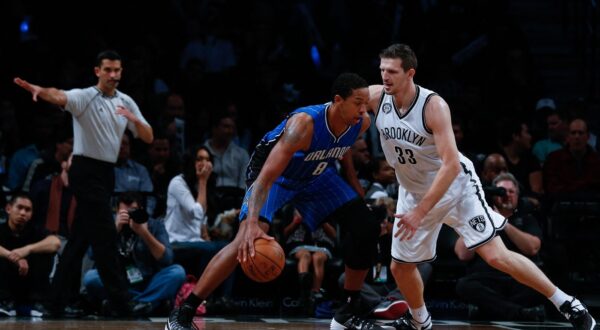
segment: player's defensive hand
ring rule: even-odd
[[[410,240],[414,235],[417,229],[420,225],[425,215],[421,213],[418,209],[414,209],[405,214],[396,214],[393,216],[399,219],[397,223],[398,230],[395,232],[394,237],[400,237],[400,240]]]

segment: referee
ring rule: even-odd
[[[71,237],[62,253],[53,281],[50,312],[54,316],[61,316],[66,306],[78,291],[81,273],[81,261],[86,250],[91,245],[98,272],[107,289],[109,301],[112,311],[119,316],[132,315],[132,310],[124,266],[120,263],[117,247],[117,235],[110,204],[110,199],[114,189],[114,165],[116,161],[122,137],[126,128],[143,141],[150,144],[153,139],[153,132],[151,127],[142,115],[137,105],[131,97],[117,90],[123,69],[120,55],[114,51],[106,50],[97,55],[94,72],[98,79],[96,86],[65,91],[54,88],[46,88],[35,85],[19,78],[14,79],[15,83],[31,93],[34,101],[40,99],[61,107],[72,114],[74,141],[72,166],[69,173],[69,181],[77,202],[77,209]]]

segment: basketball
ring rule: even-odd
[[[261,283],[271,281],[278,277],[282,271],[285,263],[285,255],[281,246],[274,240],[268,240],[260,238],[254,241],[255,254],[254,258],[251,257],[247,258],[246,262],[240,262],[242,269],[247,276],[254,281]]]

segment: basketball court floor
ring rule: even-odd
[[[123,330],[128,329],[132,330],[163,329],[167,318],[154,318],[131,320],[86,319],[80,320],[43,320],[39,318],[5,318],[0,320],[0,329],[5,330],[42,329],[100,329]],[[330,319],[300,318],[265,318],[257,316],[230,316],[222,318],[214,317],[196,317],[195,323],[199,330],[270,330],[289,329],[298,330],[302,329],[321,330],[329,329]],[[434,328],[442,330],[467,330],[471,329],[482,330],[502,330],[571,329],[570,323],[564,322],[542,322],[544,323],[499,321],[484,322],[480,321],[474,322],[450,320],[434,320]]]

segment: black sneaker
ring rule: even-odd
[[[183,304],[179,307],[176,307],[170,314],[166,325],[165,326],[165,330],[198,330],[193,321],[195,313],[195,309],[187,304]]]
[[[397,330],[431,330],[432,328],[431,315],[428,316],[425,322],[421,323],[413,319],[411,313],[406,311],[406,314],[402,317],[389,324],[386,324],[386,326],[390,326]]]
[[[362,318],[357,316],[349,315],[349,317],[344,320],[337,315],[332,319],[330,326],[330,330],[342,330],[346,329],[367,330],[381,330],[386,329],[381,326],[367,319]]]
[[[16,311],[15,307],[14,302],[6,300],[4,301],[0,301],[0,317],[12,317],[16,316]]]
[[[565,301],[560,307],[560,311],[572,324],[575,329],[580,330],[591,330],[595,328],[596,322],[587,309],[578,299],[574,298],[569,301]]]
[[[371,310],[363,307],[362,299],[359,297],[351,301],[346,303],[337,310],[330,324],[330,330],[360,329],[361,330],[379,330],[384,328],[373,322],[365,318],[366,315],[370,314]]]

